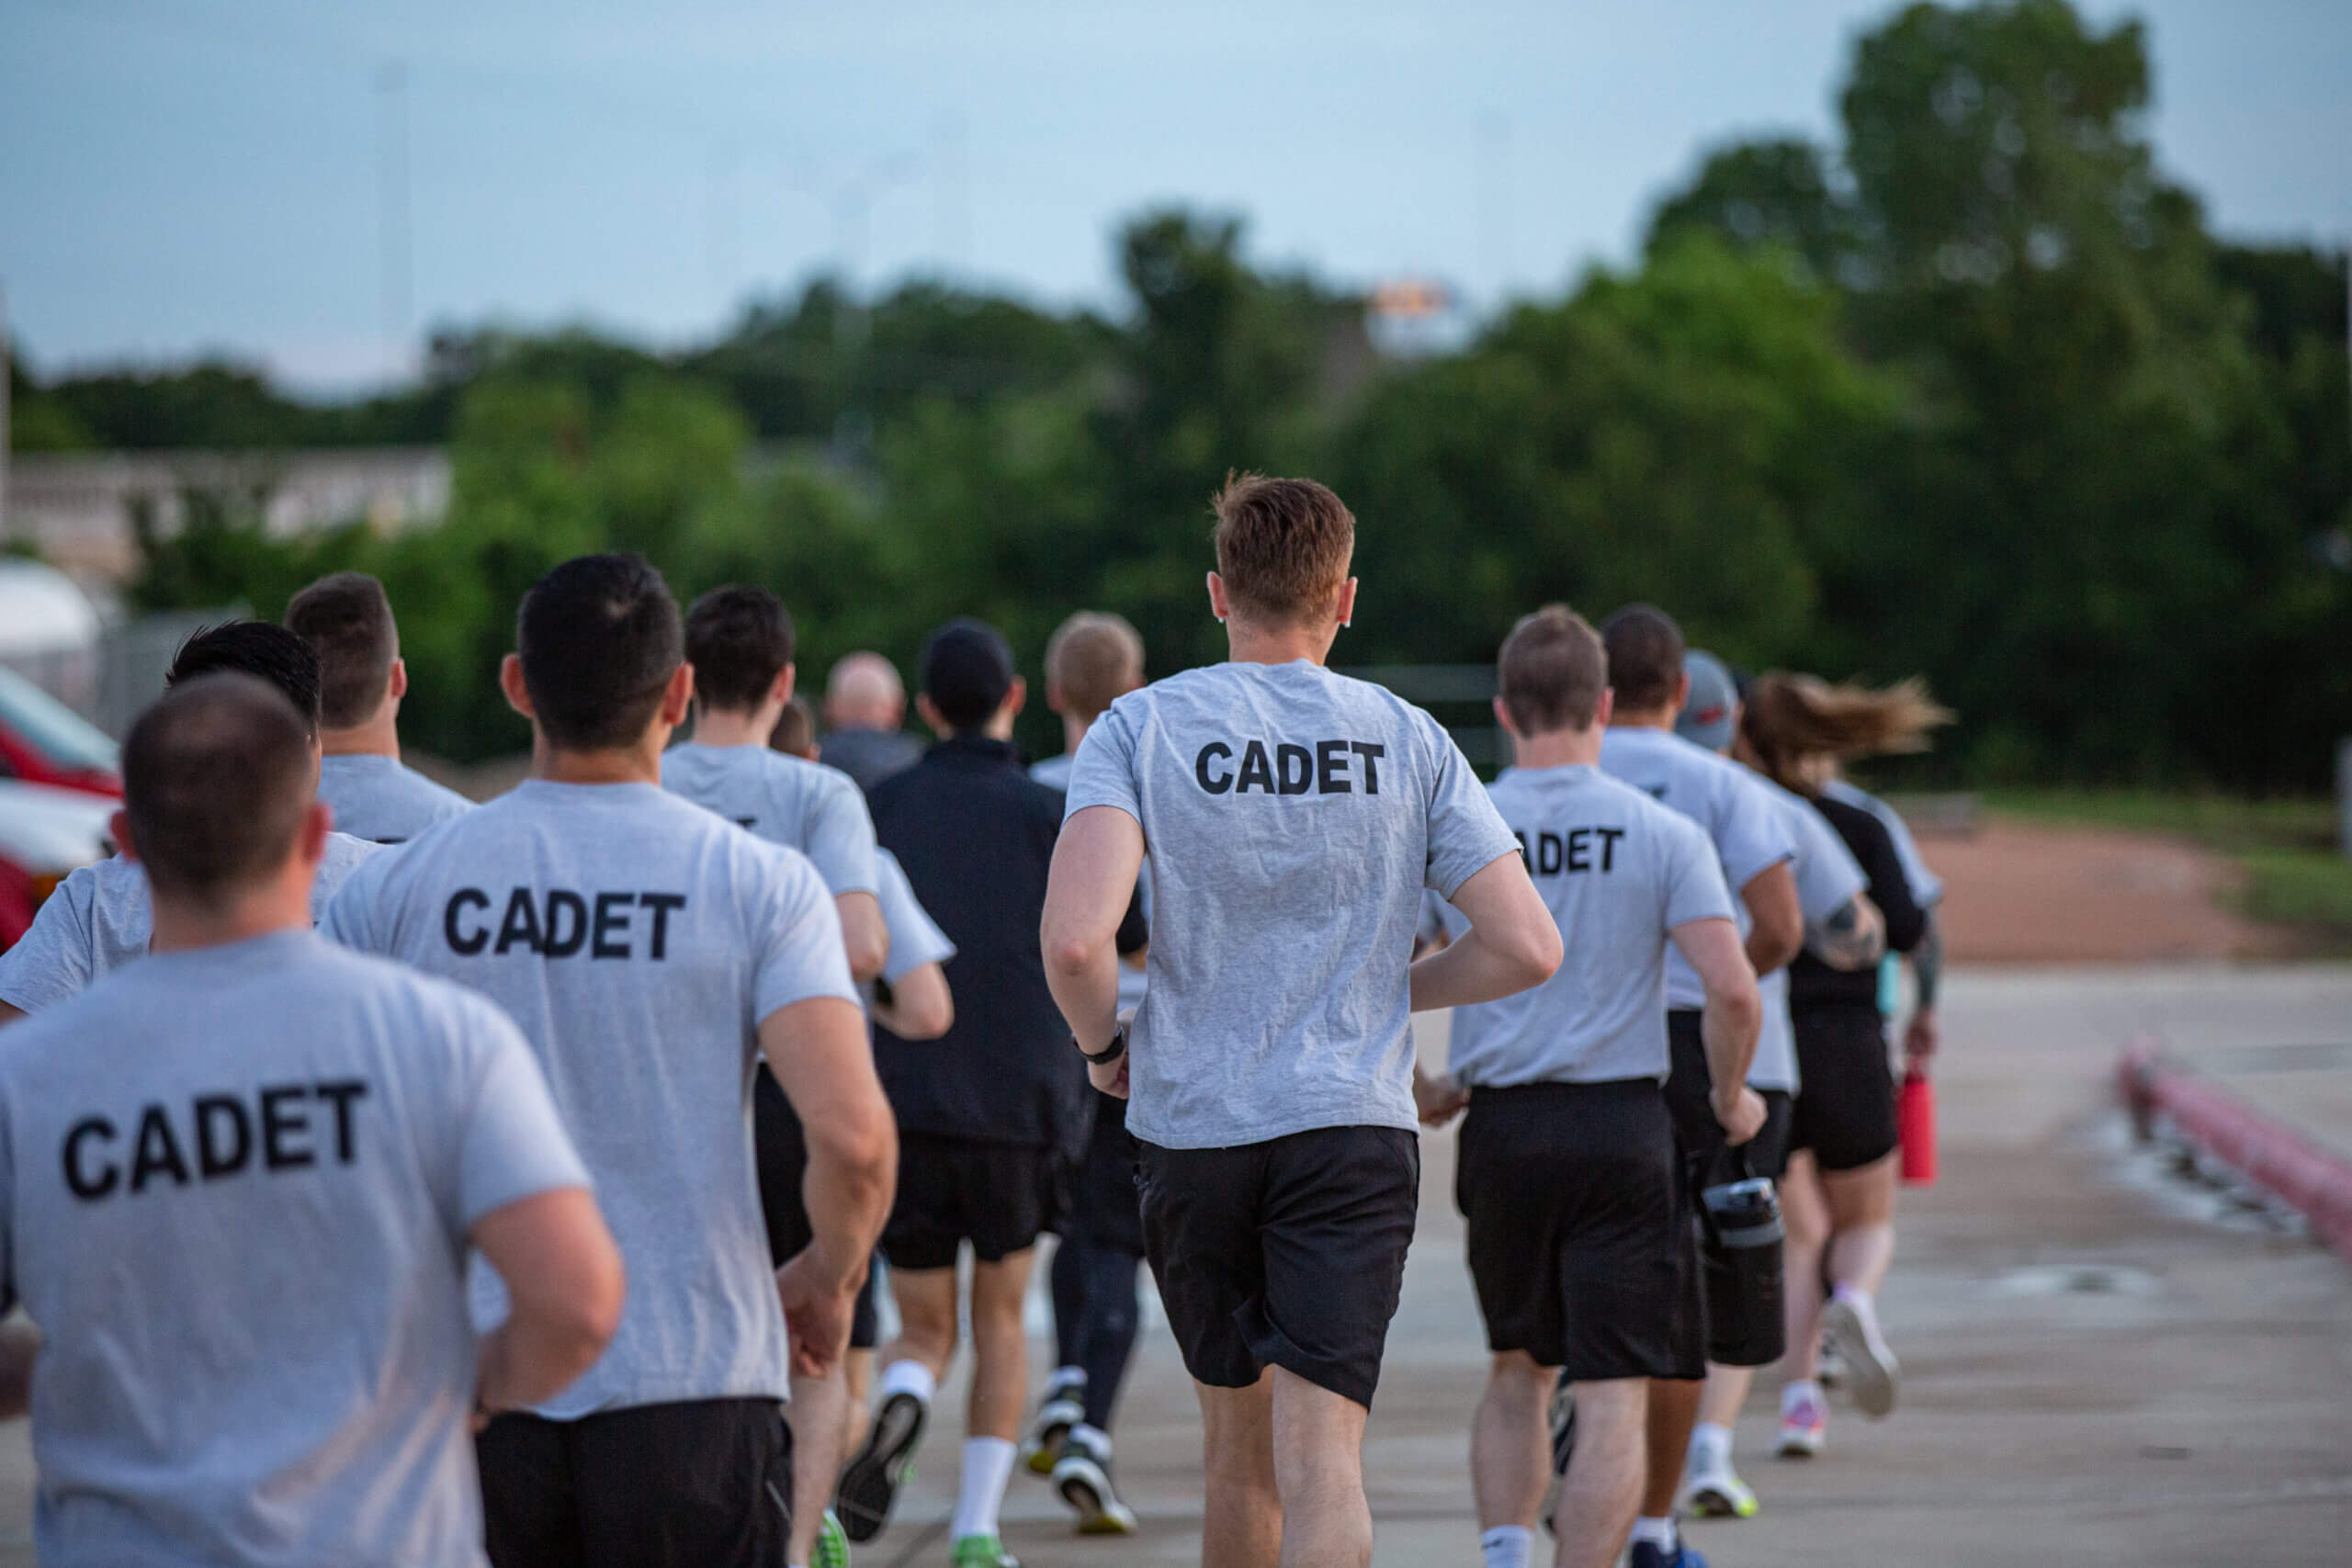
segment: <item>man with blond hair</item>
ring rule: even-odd
[[[1229,662],[1190,671],[1119,698],[1090,730],[1076,760],[1041,926],[1053,992],[1097,1088],[1130,1096],[1147,1251],[1204,1411],[1207,1490],[1203,1559],[1208,1568],[1364,1568],[1373,1550],[1360,1448],[1417,1216],[1419,1177],[1409,1012],[1494,999],[1544,982],[1560,964],[1559,936],[1503,822],[1456,746],[1432,718],[1383,689],[1332,673],[1325,660],[1355,610],[1354,519],[1331,491],[1309,480],[1242,476],[1220,492],[1208,597],[1231,642]],[[1131,1027],[1118,1018],[1117,931],[1148,855],[1156,894],[1145,1001]],[[1422,888],[1435,888],[1470,919],[1461,941],[1408,968]]]

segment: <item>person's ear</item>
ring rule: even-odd
[[[1613,687],[1604,687],[1596,708],[1595,728],[1606,728],[1613,717],[1614,708],[1614,697]]]
[[[1017,717],[1025,705],[1027,691],[1025,681],[1017,675],[1012,680],[1000,711],[1007,718]]]
[[[510,707],[523,717],[536,721],[536,715],[523,673],[518,654],[510,652],[502,659],[499,673],[499,682],[502,692]]]
[[[693,665],[683,661],[673,671],[666,685],[659,715],[660,722],[673,730],[684,723],[692,706],[695,691]]]
[[[314,869],[323,860],[329,834],[333,831],[333,810],[326,803],[314,800],[306,808],[302,824],[296,841],[296,857],[305,867]]]
[[[1046,689],[1046,699],[1048,709],[1057,716],[1067,716],[1065,697],[1057,684],[1049,680]]]
[[[786,705],[791,701],[796,687],[796,665],[788,661],[780,671],[771,689],[770,700],[779,705]]]
[[[1516,742],[1521,738],[1510,714],[1507,705],[1500,695],[1492,699],[1492,710],[1499,727]]]
[[[1227,623],[1231,613],[1229,592],[1220,574],[1212,570],[1206,575],[1206,587],[1214,615],[1219,623]]]
[[[1355,608],[1359,583],[1357,579],[1350,576],[1341,585],[1336,602],[1337,620],[1342,628],[1351,624]]]
[[[388,685],[388,696],[394,701],[399,701],[406,695],[409,685],[404,659],[396,657],[391,669]]]
[[[1675,692],[1672,706],[1675,713],[1679,714],[1687,706],[1690,689],[1690,681],[1687,671],[1679,677]]]
[[[943,739],[952,736],[955,728],[947,724],[927,694],[918,694],[913,700],[918,714],[931,729]]]
[[[127,862],[136,863],[140,859],[130,828],[130,819],[126,811],[117,810],[111,814],[108,823],[108,831],[118,852]]]

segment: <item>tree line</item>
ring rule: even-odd
[[[455,467],[451,513],[438,529],[380,538],[358,527],[283,541],[216,507],[179,536],[147,541],[138,602],[160,608],[244,600],[267,613],[317,571],[355,565],[384,576],[402,614],[415,742],[458,758],[512,750],[523,733],[487,680],[521,592],[549,563],[590,547],[644,549],[684,592],[730,579],[769,584],[794,608],[809,670],[856,646],[910,660],[926,629],[953,613],[990,617],[1033,659],[1057,619],[1080,604],[1122,610],[1142,628],[1160,673],[1222,653],[1202,598],[1210,493],[1230,467],[1310,473],[1331,481],[1358,514],[1363,601],[1342,662],[1484,661],[1520,612],[1555,598],[1596,613],[1637,597],[1672,608],[1696,640],[1743,664],[1885,679],[1920,671],[1962,716],[1917,778],[2208,785],[2266,793],[2317,790],[2352,719],[2352,400],[2347,400],[2345,255],[2217,238],[2194,195],[2165,176],[2143,125],[2151,83],[2142,25],[2092,26],[2063,0],[1903,8],[1854,44],[1835,145],[1759,139],[1717,148],[1657,209],[1640,260],[1503,311],[1457,351],[1404,359],[1374,351],[1362,299],[1311,276],[1252,265],[1238,220],[1190,210],[1146,212],[1117,236],[1124,310],[1057,312],[931,280],[862,301],[828,280],[751,307],[714,343],[666,355],[582,332],[442,333],[419,385],[357,404],[306,406],[237,367],[40,380],[13,366],[19,447],[447,443]]]

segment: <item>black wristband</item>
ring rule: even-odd
[[[1123,1020],[1119,1024],[1113,1039],[1100,1054],[1089,1051],[1072,1036],[1072,1043],[1081,1056],[1090,1066],[1100,1066],[1114,1063],[1125,1054],[1129,1043],[1128,1026]]]

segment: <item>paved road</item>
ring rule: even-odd
[[[2352,969],[2207,969],[1961,972],[1951,983],[1942,1097],[1945,1182],[1905,1200],[1902,1252],[1884,1312],[1908,1371],[1903,1411],[1879,1427],[1845,1413],[1833,1419],[1828,1456],[1806,1467],[1770,1461],[1770,1391],[1760,1393],[1738,1432],[1746,1470],[1766,1502],[1758,1520],[1695,1526],[1692,1538],[1723,1568],[1860,1564],[2310,1564],[2345,1561],[2352,1531],[2352,1266],[2153,1173],[2158,1162],[2129,1153],[2106,1101],[2113,1055],[2123,1042],[2149,1032],[2225,1069],[2239,1049],[2281,1047],[2308,1093],[2280,1098],[2317,1109],[2352,1089],[2352,1053],[2309,1049],[2352,1044]],[[1382,1568],[1476,1562],[1463,1436],[1484,1362],[1450,1201],[1451,1140],[1428,1140],[1424,1219],[1367,1444]],[[1148,1529],[1134,1542],[1077,1543],[1042,1484],[1018,1479],[1007,1512],[1007,1542],[1034,1567],[1196,1561],[1201,1492],[1196,1419],[1172,1345],[1157,1332],[1148,1338],[1119,1433],[1125,1480]],[[958,1425],[950,1399],[895,1528],[859,1558],[870,1567],[943,1563]],[[29,1463],[21,1426],[0,1437],[0,1568],[28,1561]]]

